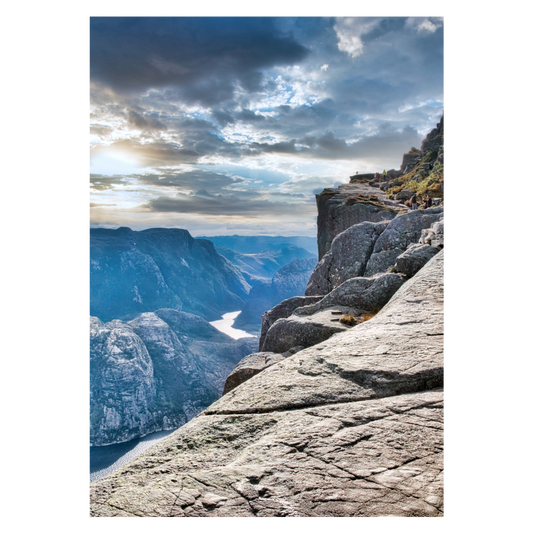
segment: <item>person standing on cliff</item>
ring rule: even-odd
[[[381,179],[379,172],[376,172],[376,173],[375,177],[376,181],[380,182],[381,181],[380,177]]]
[[[425,209],[427,209],[431,207],[432,205],[432,199],[427,194],[425,201]]]
[[[386,181],[386,174],[387,176],[386,170],[383,170],[382,177],[383,175],[383,180]]]
[[[416,192],[411,198],[410,203],[411,201],[411,209],[414,210],[418,209],[417,197]]]

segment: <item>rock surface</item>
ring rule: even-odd
[[[330,251],[323,256],[309,280],[306,290],[307,295],[327,294],[346,280],[364,275],[366,266],[378,238],[387,228],[389,221],[384,221],[378,223],[364,222],[354,225],[339,234],[333,239]]]
[[[129,322],[117,320],[105,323],[94,317],[91,318],[91,359],[90,363],[91,381],[91,444],[97,446],[127,441],[152,432],[180,427],[221,396],[225,380],[237,362],[253,350],[254,345],[245,339],[236,341],[212,327],[209,323],[197,316],[169,309],[163,309],[153,313],[144,313]]]
[[[91,516],[436,516],[443,515],[442,463],[443,305],[443,251],[398,290],[389,302],[374,318],[271,366],[228,393],[197,417],[126,466],[91,485]]]
[[[370,278],[362,277],[349,279],[325,296],[317,303],[295,309],[294,314],[302,316],[309,315],[331,307],[342,306],[354,309],[360,309],[370,311],[380,310],[405,281],[400,275],[393,273],[381,273]]]
[[[334,189],[326,189],[316,196],[318,212],[317,221],[318,230],[317,237],[319,260],[330,250],[333,239],[340,233],[352,226],[364,222],[377,222],[394,219],[397,212],[394,208],[394,203],[387,201],[385,196],[380,190],[376,190],[365,184],[346,184]],[[347,202],[348,198],[359,193],[377,195],[377,200],[373,202],[357,202],[353,203]]]
[[[274,322],[280,318],[286,318],[290,316],[296,308],[308,305],[315,303],[321,299],[321,296],[296,296],[284,300],[262,315],[261,320],[262,320],[260,340],[259,341],[259,350],[263,349],[264,340],[267,332]]]
[[[428,228],[443,217],[443,207],[430,208],[430,209],[410,211],[404,214],[399,215],[392,221],[378,238],[375,243],[373,251],[366,266],[364,275],[368,277],[380,272],[384,272],[395,264],[396,258],[406,250],[410,244],[419,242],[422,230]]]

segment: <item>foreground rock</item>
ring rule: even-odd
[[[259,350],[263,350],[263,346],[267,331],[273,325],[275,321],[281,318],[286,318],[290,316],[296,308],[308,305],[315,303],[321,299],[321,296],[296,296],[284,300],[262,315],[262,321],[261,334],[259,342]]]
[[[443,512],[442,474],[443,294],[443,252],[439,252],[423,269],[400,288],[385,307],[372,319],[273,365],[231,391],[186,425],[126,466],[91,485],[91,515],[97,516],[440,516]]]

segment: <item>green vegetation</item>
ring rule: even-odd
[[[398,178],[402,183],[394,187],[389,188],[386,193],[389,198],[400,192],[401,190],[406,189],[412,191],[420,197],[424,197],[428,195],[432,198],[443,198],[442,183],[444,179],[444,165],[437,161],[429,171],[424,169],[424,165],[436,159],[438,152],[434,151],[429,151],[415,168],[408,173]]]

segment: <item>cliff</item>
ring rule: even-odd
[[[211,242],[193,239],[187,230],[157,228],[134,232],[128,228],[113,229],[91,229],[91,315],[105,321],[116,319],[130,319],[141,312],[150,312],[162,308],[171,308],[199,315],[207,320],[216,320],[224,313],[241,309],[250,289],[239,270],[217,252]]]
[[[127,322],[116,320],[104,323],[95,317],[91,317],[91,358],[90,363],[91,403],[91,445],[104,445],[126,441],[156,431],[176,428],[184,424],[220,397],[226,377],[240,360],[254,349],[255,343],[244,339],[237,341],[220,332],[200,317],[171,309],[161,309],[154,312],[144,313]]]

